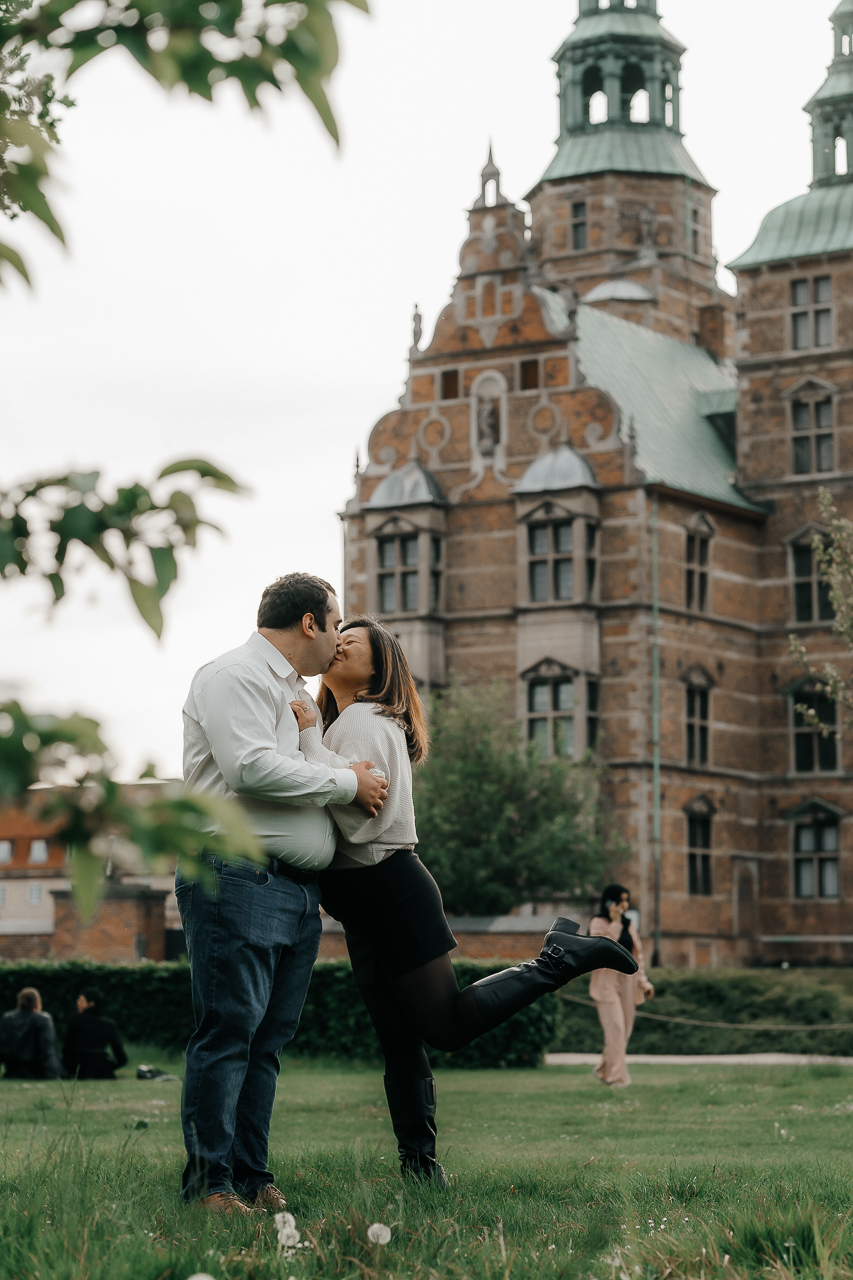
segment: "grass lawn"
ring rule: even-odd
[[[271,1218],[247,1224],[210,1219],[181,1205],[177,1193],[182,1156],[178,1083],[137,1082],[128,1067],[122,1080],[69,1085],[0,1081],[0,1280],[186,1280],[198,1272],[236,1280],[312,1280],[316,1277],[519,1280],[534,1276],[611,1280],[710,1280],[714,1277],[853,1277],[853,1071],[831,1065],[811,1068],[638,1067],[630,1089],[609,1092],[584,1068],[548,1068],[526,1072],[439,1072],[440,1155],[455,1181],[445,1193],[401,1183],[378,1069],[284,1061],[272,1129],[272,1165],[307,1247],[278,1258]],[[391,1227],[392,1241],[385,1247],[369,1243],[366,1227],[379,1220]],[[181,1065],[153,1052],[134,1057],[179,1071]]]

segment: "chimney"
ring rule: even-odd
[[[719,363],[726,359],[729,355],[726,330],[726,317],[725,308],[720,304],[716,303],[699,308],[699,327],[697,345],[704,349]]]

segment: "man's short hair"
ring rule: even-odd
[[[40,994],[38,990],[32,987],[26,987],[19,991],[17,995],[17,1008],[32,1011],[36,1010],[41,1002]]]
[[[82,990],[81,994],[88,1004],[94,1007],[95,1011],[99,1010],[102,1003],[102,996],[100,991],[95,988],[89,987]]]
[[[325,633],[329,608],[329,595],[335,596],[335,589],[327,582],[313,575],[302,573],[291,573],[277,580],[264,590],[258,612],[257,627],[278,630],[288,630],[299,624],[306,614],[312,614],[319,629]]]

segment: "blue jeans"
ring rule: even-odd
[[[228,862],[209,856],[214,879],[213,891],[176,873],[176,893],[189,953],[196,1031],[188,1043],[182,1102],[182,1123],[188,1159],[183,1178],[183,1197],[189,1201],[209,1193],[233,1190],[250,1199],[274,1179],[267,1169],[269,1128],[279,1069],[279,1054],[295,1035],[320,942],[319,891],[315,884],[300,885],[245,862]]]

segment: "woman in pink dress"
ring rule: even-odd
[[[644,968],[642,945],[634,925],[624,913],[630,908],[630,892],[621,885],[611,884],[603,891],[600,910],[590,923],[590,937],[607,937],[632,953],[639,967],[634,975],[623,974],[611,969],[599,969],[594,972],[590,984],[590,996],[595,1002],[605,1041],[601,1059],[593,1073],[601,1082],[614,1087],[624,1087],[631,1084],[626,1058],[627,1045],[633,1029],[636,1007],[654,996],[654,986],[648,981]]]

